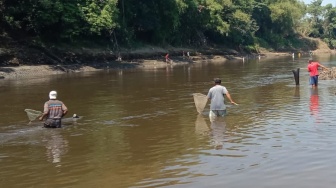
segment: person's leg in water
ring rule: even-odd
[[[315,87],[319,86],[318,85],[318,75],[316,75],[315,78]]]
[[[217,117],[224,117],[226,114],[226,110],[210,110],[209,114],[209,118],[211,122],[215,120]]]
[[[310,76],[309,79],[309,83],[312,87],[313,89],[314,85],[314,81],[313,76]]]
[[[61,119],[47,119],[44,123],[44,128],[61,128]]]
[[[311,76],[310,79],[310,85],[312,85],[312,89],[313,88],[317,87],[318,83],[318,76]]]
[[[210,110],[209,115],[210,122],[211,122],[215,121],[216,117],[216,113],[215,115],[214,111]]]

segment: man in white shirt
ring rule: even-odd
[[[231,96],[226,88],[227,87],[222,86],[221,83],[221,79],[217,78],[214,79],[215,84],[209,91],[207,95],[207,97],[211,102],[210,107],[210,111],[209,116],[211,121],[212,120],[216,117],[221,116],[223,117],[226,113],[226,107],[224,101],[224,94],[229,99],[232,104],[237,105],[232,99]]]

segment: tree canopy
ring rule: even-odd
[[[26,36],[36,37],[46,41],[72,41],[96,39],[117,42],[123,45],[130,45],[137,42],[159,45],[187,45],[200,46],[205,45],[209,42],[235,46],[250,46],[266,44],[271,44],[280,49],[284,46],[290,45],[288,41],[297,36],[305,36],[323,38],[331,47],[336,48],[336,8],[329,4],[322,7],[322,0],[315,0],[307,5],[298,0],[14,0],[0,0],[0,32],[15,33],[20,33]]]

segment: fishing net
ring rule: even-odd
[[[201,114],[203,111],[206,105],[208,100],[206,95],[199,93],[194,93],[193,95],[194,101],[196,108],[197,112]]]
[[[331,80],[336,79],[336,67],[331,67],[333,68],[325,68],[321,71],[319,75],[319,79],[324,80]]]
[[[29,109],[25,109],[24,111],[26,112],[28,117],[30,121],[32,121],[36,120],[36,118],[40,117],[42,114],[42,112],[40,111]]]

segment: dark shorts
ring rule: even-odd
[[[61,128],[61,119],[47,119],[44,123],[44,127],[47,128]]]
[[[318,85],[318,75],[316,76],[310,76],[310,85]]]

